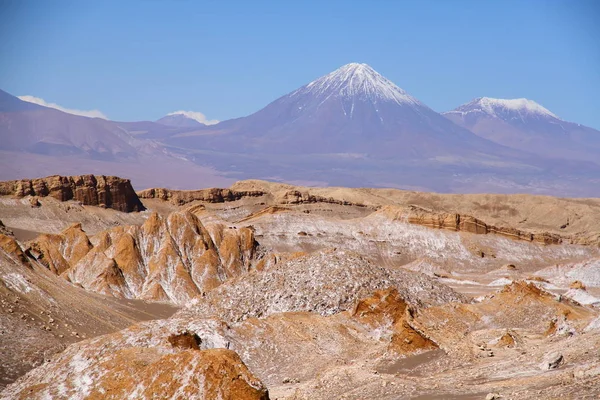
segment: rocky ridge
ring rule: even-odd
[[[43,178],[33,179],[26,179],[0,182],[0,196],[13,196],[17,197],[34,196],[44,197],[50,196],[60,201],[75,200],[85,205],[89,205],[110,208],[120,211],[127,212],[142,211],[146,209],[135,192],[129,180],[113,176],[96,175],[62,176],[55,175]]]
[[[456,213],[440,213],[427,210],[417,206],[413,206],[397,208],[392,206],[387,206],[381,213],[388,215],[393,219],[405,221],[412,224],[424,226],[429,228],[449,230],[459,232],[467,232],[477,234],[495,234],[517,240],[523,240],[545,244],[576,243],[578,241],[568,236],[563,238],[558,234],[552,234],[547,232],[535,233],[528,232],[513,228],[507,227],[498,227],[486,224],[485,222],[470,215],[464,215]]]
[[[600,232],[597,227],[600,222],[600,203],[595,199],[560,199],[542,196],[520,195],[460,195],[424,193],[391,189],[311,188],[256,180],[239,181],[229,189],[208,189],[197,191],[182,191],[158,189],[149,189],[138,193],[141,198],[167,200],[174,204],[182,205],[196,201],[200,203],[213,203],[233,202],[237,205],[253,204],[257,213],[272,207],[284,207],[308,205],[338,205],[359,208],[363,214],[379,211],[384,215],[405,220],[410,223],[428,227],[483,234],[496,234],[515,239],[547,244],[567,243],[600,246]],[[244,219],[252,217],[248,213]],[[547,221],[557,221],[552,224]]]
[[[283,192],[274,194],[260,190],[250,190],[246,191],[242,190],[213,188],[198,190],[172,190],[161,188],[153,188],[138,192],[139,198],[166,200],[177,205],[184,205],[195,201],[211,203],[219,203],[230,202],[247,198],[256,198],[267,197],[266,201],[275,204],[289,204],[293,205],[317,203],[348,205],[365,206],[363,204],[355,203],[330,197],[318,196],[305,191],[293,189]]]
[[[141,320],[169,317],[176,308],[166,305],[155,305],[150,308],[138,301],[119,302],[114,298],[100,296],[78,288],[61,278],[31,257],[29,251],[12,237],[0,235],[0,343],[0,388],[47,360],[70,344],[91,337],[117,331]]]

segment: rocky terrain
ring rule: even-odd
[[[229,188],[192,190],[148,189],[135,196],[146,211],[109,209],[105,203],[86,204],[79,198],[25,192],[17,198],[14,190],[0,197],[0,282],[2,358],[2,399],[93,398],[354,399],[496,399],[597,398],[600,394],[600,201],[524,195],[449,195],[385,189],[309,188],[258,181],[241,181]],[[78,182],[78,177],[59,178],[60,182]]]

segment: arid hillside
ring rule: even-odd
[[[310,188],[261,181],[241,181],[229,188],[182,191],[155,188],[136,193],[141,208],[127,212],[67,196],[40,196],[38,192],[0,195],[0,317],[3,346],[1,370],[3,390],[0,398],[146,398],[152,393],[171,398],[278,399],[497,399],[594,398],[599,395],[600,363],[592,349],[600,346],[600,199],[569,199],[524,195],[445,195],[389,189]],[[58,177],[55,182],[77,182],[77,177]]]

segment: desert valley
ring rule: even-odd
[[[235,1],[7,1],[0,2],[0,339],[0,400],[447,400],[600,399],[600,143],[598,21],[600,2],[583,0],[560,1]]]
[[[182,191],[156,188],[135,192],[127,179],[89,175],[0,182],[0,269],[1,399],[79,398],[369,399],[592,399],[600,395],[600,200],[521,195],[458,195],[384,189],[312,188],[254,180],[236,182],[231,188]]]

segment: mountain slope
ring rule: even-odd
[[[0,90],[0,150],[20,151],[61,156],[66,155],[77,154],[99,159],[134,158],[136,154],[135,140],[112,122],[97,118],[90,118],[69,114],[53,109],[24,102]]]
[[[14,96],[0,90],[0,150],[16,151],[56,156],[75,155],[86,158],[104,160],[135,160],[140,154],[155,155],[164,153],[164,149],[155,142],[146,139],[166,137],[182,130],[182,128],[147,121],[137,122],[118,122],[97,118],[84,117],[63,112],[59,110],[23,101]]]
[[[557,162],[555,155],[537,154],[505,146],[479,136],[431,109],[365,64],[352,63],[344,66],[276,100],[252,115],[162,137],[162,144],[201,165],[211,165],[236,180],[257,178],[295,183],[300,185],[393,187],[425,191],[513,193],[517,192],[589,196],[598,192],[592,188],[600,177],[600,168],[597,164],[572,160]]]
[[[172,137],[168,143],[223,151],[296,154],[317,153],[350,153],[367,154],[376,157],[397,157],[426,158],[450,154],[465,154],[469,152],[483,152],[502,156],[511,152],[485,140],[476,137],[473,133],[450,122],[365,64],[352,63],[344,66],[276,100],[261,110],[247,117],[226,121],[207,129],[198,130],[195,135],[186,133]]]
[[[133,178],[138,189],[155,186],[172,185],[182,188],[196,187],[196,183],[190,183],[190,177],[201,179],[209,185],[229,184],[231,180],[224,179],[212,169],[200,167],[182,157],[176,156],[166,150],[157,140],[190,128],[179,128],[147,121],[137,122],[118,122],[69,114],[58,110],[23,101],[14,96],[0,90],[0,180],[11,180],[51,175],[80,175],[93,173],[99,175],[116,175]]]
[[[600,147],[600,131],[574,123],[562,120],[556,115],[542,106],[531,100],[525,99],[498,99],[482,97],[460,106],[456,109],[442,114],[452,121],[472,131],[482,137],[512,148],[528,151],[539,155],[578,160],[599,161]]]
[[[181,128],[190,128],[205,126],[195,119],[189,117],[182,113],[173,113],[165,116],[157,120],[156,123],[168,126],[171,126]]]

